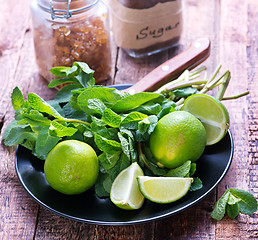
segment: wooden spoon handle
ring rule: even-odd
[[[131,87],[123,91],[132,93],[131,94],[145,91],[152,92],[156,90],[169,81],[178,76],[186,69],[191,69],[195,67],[202,62],[208,58],[210,54],[210,40],[206,38],[202,38],[196,40],[183,52],[160,65]]]

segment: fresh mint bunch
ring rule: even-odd
[[[214,209],[211,215],[211,217],[217,220],[221,220],[224,216],[226,212],[230,218],[234,219],[239,213],[240,212],[244,214],[250,215],[257,211],[257,201],[254,196],[250,193],[246,191],[234,188],[233,188],[226,190],[224,194],[221,197],[216,203],[214,207]]]

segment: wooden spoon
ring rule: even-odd
[[[140,92],[146,92],[144,91],[152,92],[156,90],[169,81],[178,76],[186,69],[191,69],[195,67],[208,58],[210,54],[210,40],[206,38],[200,38],[191,43],[191,45],[183,52],[160,65],[131,87],[123,90],[132,94]]]

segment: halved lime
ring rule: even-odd
[[[182,110],[189,112],[198,118],[203,124],[206,130],[207,138],[207,145],[212,145],[220,141],[226,134],[229,128],[230,123],[229,119],[229,115],[227,110],[225,106],[218,100],[211,96],[206,94],[194,94],[186,99],[184,104]]]
[[[141,176],[137,177],[137,178],[139,185],[140,190],[143,195],[148,199],[151,201],[158,203],[168,203],[173,202],[185,196],[189,189],[194,178],[167,177],[159,177]]]
[[[114,181],[111,188],[110,197],[111,201],[118,207],[124,209],[130,210],[134,209],[138,209],[142,206],[144,201],[144,197],[141,193],[138,186],[137,178],[138,176],[142,176],[144,175],[142,170],[139,165],[135,162],[134,162],[127,168],[120,172]]]

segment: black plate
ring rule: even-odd
[[[231,164],[233,153],[233,139],[229,130],[227,134],[219,143],[212,146],[206,147],[204,153],[197,162],[197,168],[196,175],[203,181],[203,189],[194,192],[190,192],[183,198],[173,203],[167,204],[156,204],[146,200],[142,208],[138,210],[128,211],[117,208],[109,199],[101,199],[97,197],[92,189],[80,195],[72,196],[63,195],[52,189],[47,182],[45,178],[43,169],[44,161],[40,160],[33,156],[29,150],[19,145],[16,152],[15,163],[16,171],[19,179],[24,188],[34,200],[44,207],[53,212],[64,217],[78,221],[94,224],[107,225],[123,225],[141,223],[159,219],[176,214],[192,206],[207,196],[219,183],[223,179]],[[123,89],[132,85],[114,85],[118,89]]]

